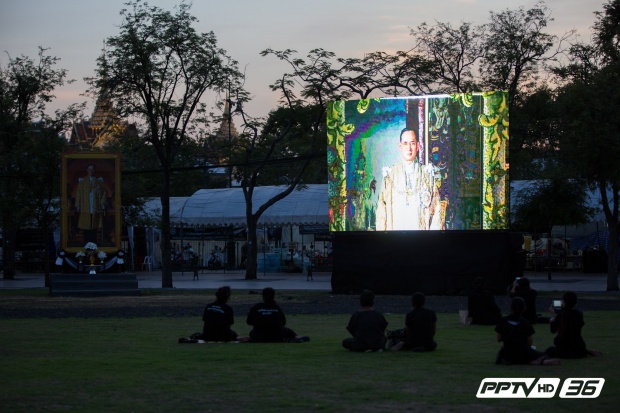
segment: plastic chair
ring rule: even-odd
[[[145,256],[142,263],[142,270],[144,271],[146,266],[147,270],[148,268],[148,271],[151,271],[152,269],[151,257],[149,256]]]

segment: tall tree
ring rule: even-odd
[[[524,188],[514,209],[514,223],[517,230],[535,233],[546,233],[550,234],[554,225],[576,225],[586,223],[594,212],[588,203],[585,183],[578,180],[568,180],[558,175],[557,179],[535,180],[531,187]]]
[[[325,94],[320,91],[304,90],[302,93],[307,100],[298,99],[290,88],[295,84],[293,76],[285,74],[278,82],[271,86],[272,90],[281,92],[281,97],[287,108],[282,108],[272,114],[267,124],[250,121],[243,112],[244,132],[236,144],[236,153],[241,154],[237,171],[246,203],[247,251],[246,279],[257,279],[257,259],[258,249],[256,232],[259,219],[269,207],[289,195],[302,181],[302,177],[321,146],[320,136],[324,136],[325,106]],[[274,55],[295,67],[298,74],[303,72],[303,76],[320,76],[322,80],[317,83],[328,91],[332,86],[332,82],[338,82],[335,72],[330,68],[329,59],[335,56],[331,53],[320,50],[312,51],[309,56],[312,63],[308,64],[302,59],[291,59],[295,51],[289,50],[281,52],[268,49],[262,52],[263,56]],[[254,207],[253,190],[271,176],[270,170],[272,165],[283,160],[288,163],[291,158],[298,158],[299,162],[280,175],[279,180],[282,185],[282,191],[261,205]],[[306,153],[300,153],[295,147],[295,143],[306,139]]]
[[[464,21],[458,28],[453,28],[451,24],[439,22],[432,26],[425,22],[410,32],[416,41],[417,46],[414,50],[424,55],[432,64],[432,73],[438,86],[435,92],[460,93],[478,91],[477,81],[475,77],[475,69],[486,51],[483,45],[485,26],[474,26],[470,23]]]
[[[544,84],[535,91],[523,97],[518,101],[510,114],[511,137],[510,142],[510,171],[511,179],[549,179],[554,177],[553,171],[557,168],[559,149],[558,139],[562,126],[558,116],[555,103],[556,93]]]
[[[181,2],[174,14],[138,0],[126,4],[129,8],[121,10],[122,20],[119,35],[110,37],[106,41],[106,47],[99,59],[95,78],[91,80],[94,90],[112,99],[123,116],[131,115],[143,122],[146,130],[144,141],[151,146],[157,155],[162,173],[161,195],[162,209],[162,240],[161,244],[162,264],[162,288],[172,288],[172,281],[170,229],[170,201],[172,169],[181,147],[187,139],[194,118],[204,107],[202,100],[208,90],[223,90],[230,80],[238,82],[239,75],[235,62],[227,56],[225,51],[218,47],[214,33],[197,33],[193,26],[197,19],[189,13],[190,5]]]
[[[575,45],[571,50],[571,63],[566,67],[556,71],[567,83],[561,88],[558,100],[564,127],[561,145],[561,152],[566,164],[571,167],[574,174],[579,174],[599,191],[603,210],[609,229],[607,291],[618,291],[618,250],[620,195],[620,164],[616,161],[620,155],[620,120],[618,116],[620,109],[620,31],[617,26],[620,19],[620,0],[614,0],[604,5],[604,12],[596,12],[597,20],[594,27],[594,45]]]
[[[53,91],[66,83],[66,70],[54,68],[59,59],[48,54],[46,49],[39,47],[38,60],[25,56],[10,58],[6,67],[0,67],[0,200],[0,222],[3,232],[3,246],[4,278],[11,279],[15,277],[15,238],[17,230],[27,221],[31,226],[36,211],[50,211],[42,203],[50,203],[53,196],[58,196],[58,192],[42,193],[41,188],[58,189],[54,182],[58,175],[53,167],[59,165],[58,138],[57,134],[67,126],[67,122],[81,107],[72,105],[67,110],[57,111],[54,119],[45,115],[45,105],[53,99]],[[53,145],[53,150],[40,151],[48,144]],[[40,127],[33,125],[33,119],[41,120]],[[33,200],[39,200],[40,204],[33,204]],[[52,170],[47,169],[51,164]]]
[[[501,12],[490,12],[490,21],[486,26],[487,30],[483,43],[485,54],[481,61],[480,73],[482,78],[482,86],[487,90],[505,90],[509,92],[510,99],[509,104],[511,111],[516,100],[520,99],[525,93],[534,89],[540,81],[541,70],[546,63],[554,59],[560,51],[552,49],[556,44],[559,48],[560,41],[557,36],[545,32],[548,23],[553,20],[549,16],[550,12],[544,2],[539,2],[532,8],[528,10],[521,7],[516,10],[505,10]]]
[[[66,140],[63,132],[77,115],[75,111],[64,112],[58,111],[59,117],[53,118],[44,117],[42,120],[35,122],[18,145],[22,158],[18,162],[21,173],[15,195],[20,201],[20,210],[19,214],[30,218],[24,224],[38,229],[43,235],[45,240],[42,259],[46,286],[49,282],[51,252],[48,240],[52,238],[53,230],[59,226],[60,206],[59,200],[61,191],[60,180],[60,157],[66,146]]]
[[[278,116],[272,113],[271,120],[260,133],[256,125],[245,124],[246,133],[238,140],[235,149],[239,162],[236,167],[236,178],[240,181],[246,205],[247,250],[246,279],[257,279],[257,260],[258,248],[256,231],[260,217],[270,206],[283,199],[296,189],[302,189],[304,173],[313,160],[324,159],[325,153],[323,144],[325,135],[324,120],[324,108],[317,106],[280,108],[276,112],[288,111],[297,113],[278,117],[285,122],[279,125],[273,118]],[[254,206],[253,192],[256,187],[274,182],[283,188],[278,194],[260,205]],[[295,145],[302,140],[307,140],[303,145]]]

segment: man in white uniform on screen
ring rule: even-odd
[[[405,128],[400,132],[399,150],[403,158],[393,166],[383,168],[383,176],[376,213],[376,230],[443,230],[445,220],[438,189],[434,182],[433,168],[430,164],[425,167],[418,161],[419,142],[413,130]]]

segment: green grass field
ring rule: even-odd
[[[299,333],[311,337],[311,342],[295,344],[178,344],[178,338],[201,330],[202,324],[197,318],[0,319],[0,411],[5,412],[358,412],[420,411],[481,412],[511,411],[552,412],[614,412],[620,402],[618,377],[620,333],[619,312],[587,312],[584,333],[588,346],[605,352],[602,357],[566,361],[560,366],[496,366],[493,362],[498,348],[492,327],[459,325],[457,314],[439,314],[437,340],[440,347],[433,353],[420,354],[407,352],[350,353],[339,345],[346,334],[347,315],[288,315],[289,325]],[[606,381],[601,396],[596,399],[512,399],[477,399],[476,394],[481,381],[484,377],[604,377]],[[542,350],[552,343],[552,336],[544,326],[536,326],[535,344]],[[404,315],[386,314],[391,329],[403,327]],[[249,333],[243,319],[238,317],[234,328],[241,334]]]

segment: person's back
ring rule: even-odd
[[[435,331],[435,327],[437,319],[435,311],[424,308],[415,308],[407,314],[405,324],[407,328],[407,333],[404,348],[420,351],[431,351],[435,349],[437,345],[434,339]]]
[[[207,305],[203,314],[203,334],[202,339],[206,341],[233,341],[237,339],[237,334],[230,329],[234,321],[234,316],[233,309],[227,303],[232,292],[228,286],[219,288],[216,292],[216,301]]]
[[[554,339],[554,343],[558,350],[557,356],[561,358],[577,358],[586,357],[587,353],[586,345],[581,333],[582,328],[584,324],[582,312],[576,309],[561,311],[550,325],[552,333],[558,333]]]
[[[388,332],[388,338],[390,342],[390,349],[393,351],[398,351],[402,349],[417,351],[433,351],[438,346],[434,339],[436,331],[436,324],[437,320],[436,313],[432,310],[424,308],[425,301],[425,297],[423,293],[418,292],[412,295],[412,310],[407,313],[405,320],[405,328]]]
[[[501,318],[501,311],[495,301],[493,294],[485,289],[482,278],[478,276],[474,282],[474,288],[470,293],[468,297],[468,312],[472,324],[487,325],[496,325]]]
[[[548,349],[547,352],[555,356],[562,358],[582,358],[589,354],[584,340],[582,336],[582,327],[585,326],[583,313],[575,307],[577,301],[577,297],[576,293],[570,291],[563,294],[563,300],[562,309],[550,319],[550,329],[552,333],[558,333],[554,339],[555,349]]]
[[[432,351],[438,346],[434,339],[436,328],[436,324],[437,320],[436,313],[432,310],[425,308],[425,295],[419,292],[412,295],[412,305],[413,309],[406,315],[405,324],[406,335],[402,348],[417,351]]]
[[[525,356],[531,347],[529,343],[528,338],[535,332],[528,320],[521,315],[511,314],[501,319],[496,328],[496,332],[502,335],[503,349],[503,355],[506,360],[515,363],[523,363],[529,361],[524,359],[524,354]]]
[[[532,347],[533,341],[532,335],[535,333],[534,329],[527,319],[523,317],[524,312],[526,307],[525,302],[521,297],[514,297],[511,301],[511,314],[501,319],[495,328],[497,341],[504,343],[496,358],[496,363],[499,364],[506,362],[519,364],[550,365],[560,364],[560,360],[555,358],[550,358],[544,353],[537,351]]]
[[[385,330],[388,324],[384,316],[373,308],[374,302],[374,294],[369,291],[364,291],[360,296],[360,304],[362,308],[351,316],[346,329],[353,337],[349,338],[343,340],[342,345],[347,349],[353,351],[381,351],[385,346],[387,340],[385,336]]]
[[[216,301],[206,306],[203,315],[204,326],[203,327],[203,339],[207,341],[229,341],[230,337],[229,330],[234,321],[232,308],[225,303],[221,303]]]
[[[247,323],[253,327],[250,336],[254,341],[269,342],[278,342],[283,340],[283,333],[282,329],[286,323],[286,319],[284,314],[280,307],[274,303],[258,303],[253,306],[250,311],[247,318]]]
[[[536,307],[537,291],[531,288],[530,285],[529,279],[525,278],[515,280],[510,296],[512,298],[517,297],[521,297],[525,302],[525,310],[522,316],[527,319],[531,324],[537,323],[538,315]]]
[[[383,348],[385,344],[385,329],[387,326],[387,322],[382,314],[375,310],[360,310],[352,315],[352,316],[346,329],[359,341],[356,346],[360,351],[364,351],[368,349],[375,351]]]
[[[296,336],[292,330],[285,328],[286,322],[285,314],[275,301],[275,289],[268,287],[263,289],[262,294],[263,302],[254,305],[249,312],[246,320],[248,325],[253,327],[250,333],[251,341],[262,342],[281,342],[287,339],[292,339]]]

